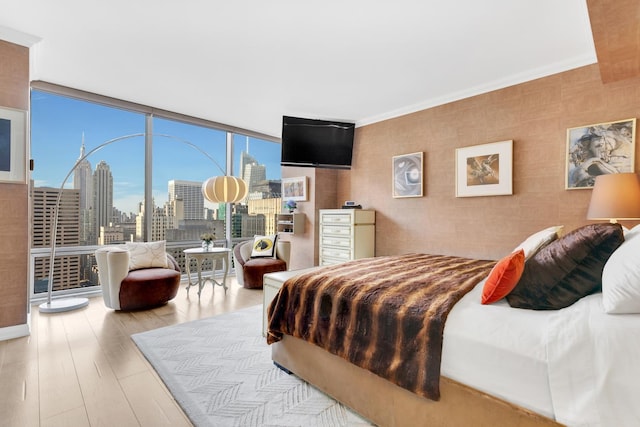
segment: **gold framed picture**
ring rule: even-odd
[[[566,158],[565,189],[585,189],[594,187],[595,176],[614,173],[634,172],[635,148],[635,134],[636,118],[586,125],[567,129]]]
[[[512,185],[513,159],[513,140],[496,142],[456,149],[456,197],[469,197],[503,195],[511,195],[513,191]]]

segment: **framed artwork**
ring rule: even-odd
[[[306,175],[301,177],[289,178],[282,178],[282,199],[286,201],[288,200],[301,201],[308,201],[308,192],[307,179]]]
[[[26,112],[14,109],[0,108],[0,181],[7,182],[14,182],[25,183],[25,170],[26,160],[25,156],[26,144],[26,126],[25,122]]]
[[[456,197],[465,197],[507,195],[512,195],[513,147],[513,140],[504,141],[460,148],[456,149],[455,171],[456,177]]]
[[[414,153],[394,156],[392,160],[393,192],[392,196],[395,198],[416,197],[423,197],[423,152]]]
[[[593,187],[596,176],[604,174],[634,172],[635,142],[635,134],[636,118],[588,125],[567,129],[565,189],[584,189]]]

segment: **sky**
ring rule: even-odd
[[[58,188],[79,158],[83,137],[85,145],[85,154],[104,143],[112,140],[87,157],[93,171],[100,161],[104,160],[110,167],[113,176],[114,196],[114,206],[122,212],[136,212],[144,194],[144,135],[145,115],[37,91],[33,91],[31,101],[31,156],[35,166],[31,176],[36,187],[43,186]],[[210,177],[222,175],[226,160],[226,132],[198,127],[155,117],[153,124],[154,143],[153,154],[153,194],[156,205],[161,206],[168,200],[168,180],[203,181]],[[249,154],[266,167],[267,179],[280,180],[280,144],[248,137]],[[239,173],[240,152],[246,150],[247,136],[234,135],[234,175]],[[72,188],[73,175],[69,175],[65,188]]]

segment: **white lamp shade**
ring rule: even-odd
[[[216,203],[234,203],[244,199],[247,196],[248,188],[245,182],[239,178],[231,176],[218,176],[207,179],[202,185],[202,192],[205,198],[210,201]]]
[[[593,220],[633,220],[640,219],[640,182],[636,173],[619,173],[615,174],[597,175],[592,193],[588,211],[587,218]]]

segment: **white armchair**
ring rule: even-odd
[[[115,310],[135,310],[149,308],[164,304],[176,296],[180,282],[180,268],[172,256],[167,253],[167,268],[158,267],[144,268],[129,271],[130,261],[130,252],[125,247],[100,247],[95,253],[98,270],[98,275],[105,305]]]

